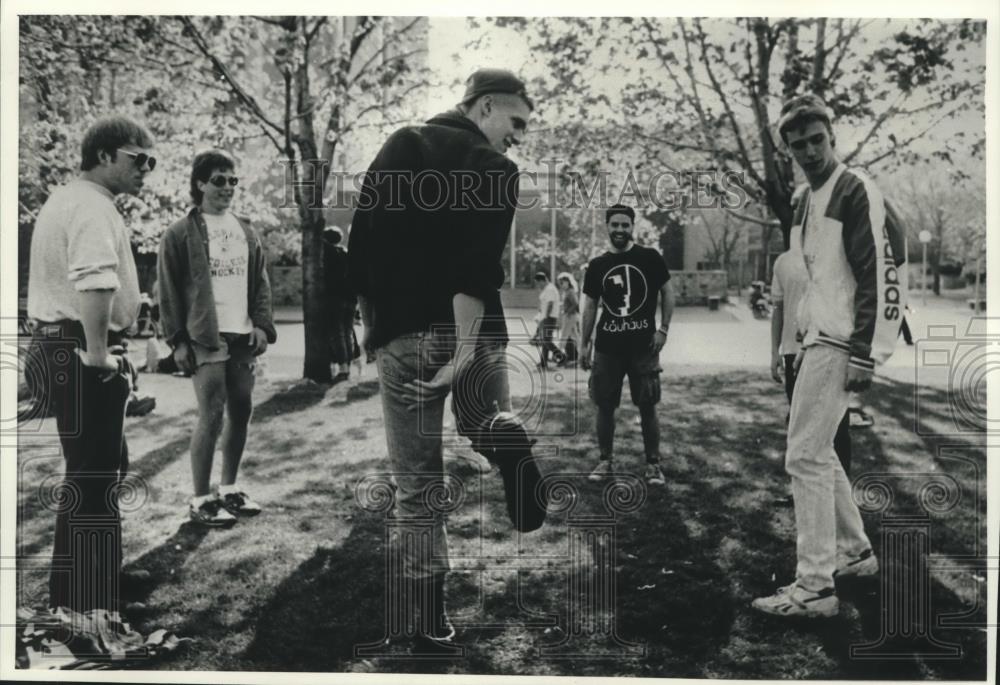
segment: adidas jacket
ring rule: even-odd
[[[903,317],[907,286],[905,275],[899,268],[905,261],[902,225],[871,179],[862,173],[840,164],[818,193],[807,188],[795,210],[791,237],[793,252],[802,255],[809,277],[806,293],[801,300],[797,319],[804,346],[823,344],[849,352],[851,366],[870,370],[887,359],[892,353]],[[829,194],[824,206],[815,203],[822,203],[827,190]]]

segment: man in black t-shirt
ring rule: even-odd
[[[597,328],[593,366],[589,385],[591,397],[597,407],[597,427],[600,461],[588,478],[594,482],[613,475],[613,444],[615,425],[615,412],[620,402],[624,375],[628,375],[632,401],[639,408],[646,461],[645,478],[649,484],[664,485],[665,479],[659,464],[659,430],[655,408],[661,396],[659,354],[666,340],[674,303],[665,261],[657,250],[637,245],[633,243],[634,210],[624,205],[614,205],[606,211],[606,221],[611,249],[588,263],[584,285],[582,356],[585,364],[589,360],[597,310],[600,302],[602,313]],[[658,295],[660,300],[661,326],[656,327],[656,311]]]

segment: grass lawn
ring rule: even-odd
[[[582,383],[549,397],[540,432],[561,437],[541,440],[542,470],[557,481],[549,520],[541,530],[517,538],[506,519],[500,478],[472,469],[461,446],[447,449],[449,473],[463,485],[464,502],[450,518],[449,537],[453,559],[447,599],[466,654],[452,661],[418,661],[397,652],[385,657],[355,657],[355,647],[384,637],[385,517],[358,506],[354,486],[368,474],[388,470],[377,384],[371,380],[326,388],[301,384],[276,384],[256,409],[241,479],[267,510],[229,530],[206,531],[184,521],[189,476],[187,442],[194,413],[129,421],[130,442],[139,446],[132,469],[149,483],[144,501],[126,516],[126,568],[150,571],[151,581],[135,599],[148,607],[130,618],[141,631],[163,627],[197,640],[195,644],[151,668],[168,670],[351,671],[666,677],[983,679],[986,675],[985,590],[986,498],[984,436],[927,437],[914,430],[914,386],[880,379],[865,399],[876,426],[854,432],[854,477],[868,481],[865,522],[884,570],[879,580],[840,586],[841,614],[835,619],[787,624],[752,613],[750,600],[790,581],[795,568],[793,511],[774,502],[789,491],[783,468],[785,398],[762,372],[664,376],[664,398],[660,407],[667,485],[628,492],[622,487],[586,481],[594,457],[593,412]],[[33,490],[22,486],[19,530],[23,554],[40,562],[20,575],[22,598],[44,599],[45,559],[51,544],[51,514],[38,504]],[[620,472],[641,477],[642,446],[634,408],[626,402],[619,414],[616,448]],[[25,448],[21,454],[22,483],[38,482],[61,464]],[[948,411],[946,391],[921,390],[921,417],[944,417]],[[908,611],[893,598],[922,597],[923,611]],[[588,587],[603,593],[601,602],[580,601]],[[851,650],[875,644],[865,655]]]

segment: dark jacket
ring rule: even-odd
[[[356,296],[347,280],[348,262],[347,250],[341,244],[332,244],[324,240],[323,245],[323,262],[324,294],[327,307],[330,311],[337,312],[345,307],[356,306]]]
[[[200,209],[195,207],[185,217],[169,227],[161,240],[157,267],[161,323],[165,339],[172,348],[180,342],[193,341],[210,349],[219,349],[220,340],[209,266],[209,244],[206,225]],[[266,269],[266,258],[261,242],[246,219],[237,217],[248,241],[248,313],[254,327],[262,329],[270,343],[276,342],[276,333],[273,321],[270,285]]]
[[[506,279],[502,259],[517,201],[518,167],[491,146],[479,127],[460,113],[454,110],[431,118],[425,125],[402,128],[390,136],[368,170],[351,227],[349,245],[349,276],[353,289],[372,304],[374,319],[370,342],[376,348],[405,333],[431,330],[432,326],[454,324],[452,297],[459,292],[484,300],[486,320],[480,330],[481,335],[507,340],[499,291]]]

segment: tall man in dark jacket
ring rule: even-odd
[[[376,349],[388,448],[397,486],[395,516],[398,521],[433,521],[428,546],[401,544],[402,576],[416,602],[403,610],[420,612],[417,636],[424,647],[451,647],[454,633],[444,608],[444,579],[449,566],[444,517],[432,494],[445,487],[442,458],[442,427],[445,399],[455,378],[482,378],[455,401],[480,406],[482,412],[511,409],[503,351],[508,340],[499,291],[505,279],[501,258],[517,204],[518,168],[504,153],[523,139],[533,106],[520,79],[507,70],[483,69],[469,77],[463,101],[454,109],[431,118],[425,125],[402,128],[390,136],[369,169],[350,234],[349,261],[352,283],[359,295],[365,326],[365,349]]]

